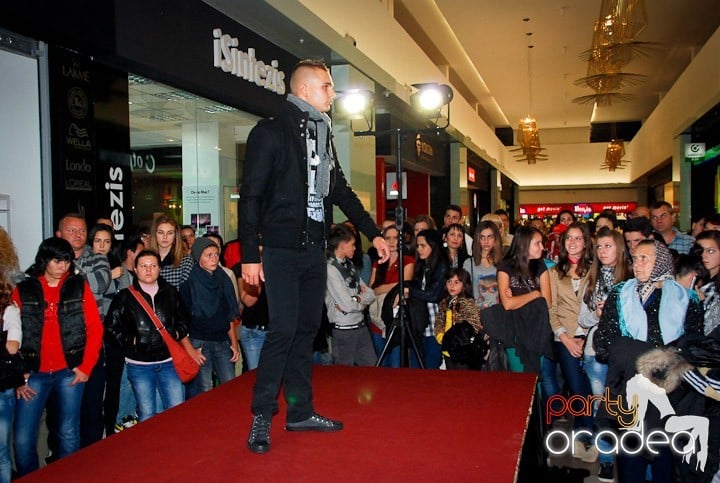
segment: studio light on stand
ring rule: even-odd
[[[350,123],[350,129],[357,134],[365,132],[371,132],[374,125],[374,94],[371,90],[352,89],[350,90],[337,92],[338,99],[337,100],[341,113],[348,117]],[[366,129],[359,131],[354,130],[353,120],[363,121]]]
[[[375,105],[372,91],[352,90],[338,92],[338,99],[336,103],[344,115],[350,119],[350,126],[356,136],[368,136],[379,137],[396,135],[396,183],[387,189],[397,193],[397,206],[395,210],[395,224],[399,234],[398,238],[399,294],[399,309],[392,328],[386,336],[387,341],[378,359],[377,366],[381,365],[392,346],[394,337],[398,336],[401,361],[401,367],[409,367],[407,339],[408,337],[421,368],[425,367],[415,339],[412,335],[408,322],[407,302],[404,297],[405,282],[403,277],[404,237],[405,215],[403,201],[404,188],[403,183],[402,148],[404,136],[433,133],[438,135],[450,125],[450,111],[449,104],[453,98],[453,91],[448,85],[436,83],[412,84],[416,91],[410,97],[410,104],[426,121],[430,121],[435,126],[425,129],[391,129],[380,131],[374,131]],[[359,131],[353,129],[353,120],[364,120],[367,129]]]

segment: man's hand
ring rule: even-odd
[[[380,258],[379,257],[378,263],[384,263],[389,259],[390,255],[390,251],[386,241],[380,236],[376,236],[378,237],[373,238],[372,242],[374,247],[375,247]],[[402,266],[402,261],[400,261],[400,262]]]
[[[262,263],[243,263],[241,266],[242,278],[247,284],[251,285],[256,286],[265,281],[264,273]]]

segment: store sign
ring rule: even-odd
[[[255,58],[255,49],[251,47],[245,52],[238,49],[239,39],[223,33],[219,27],[212,30],[213,40],[213,65],[225,72],[243,79],[280,95],[284,95],[286,91],[286,86],[284,82],[285,74],[279,70],[279,61],[274,59],[268,64]]]
[[[476,172],[474,168],[470,167],[468,167],[467,178],[468,178],[468,182],[473,182],[473,184],[476,180]]]
[[[637,203],[633,202],[609,202],[605,203],[586,203],[564,204],[526,204],[520,205],[520,215],[533,215],[544,216],[555,215],[564,210],[568,210],[579,215],[588,215],[601,212],[604,210],[612,210],[618,213],[630,213],[637,208]]]
[[[703,158],[706,153],[706,148],[705,143],[690,143],[685,145],[685,158]]]

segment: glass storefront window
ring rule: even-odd
[[[129,86],[130,138],[132,177],[133,223],[137,226],[150,225],[154,217],[161,213],[173,216],[180,225],[193,225],[198,236],[210,231],[218,232],[227,241],[237,238],[237,199],[248,134],[259,118],[222,104],[131,73],[128,77]]]

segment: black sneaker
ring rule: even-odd
[[[335,421],[324,417],[316,413],[314,413],[311,417],[299,422],[287,423],[285,427],[286,431],[315,431],[328,432],[343,430],[343,423],[339,421]]]
[[[262,454],[270,450],[270,435],[271,421],[267,419],[261,414],[258,414],[253,416],[253,421],[247,444],[248,447],[252,452]]]
[[[605,482],[610,483],[614,482],[614,467],[613,463],[607,463],[601,462],[598,474],[598,480],[601,482]]]

